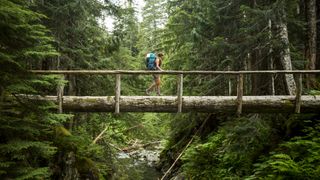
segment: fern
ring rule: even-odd
[[[212,179],[229,178],[231,179],[244,176],[249,173],[252,166],[252,162],[256,159],[258,154],[263,150],[264,146],[268,144],[267,140],[271,133],[270,128],[266,120],[263,120],[258,117],[254,116],[250,118],[242,118],[232,122],[229,122],[219,128],[218,132],[214,133],[207,139],[205,143],[200,142],[188,149],[182,159],[184,163],[183,166],[183,173],[188,177],[192,177],[192,179]]]
[[[50,176],[50,172],[48,167],[44,167],[42,168],[26,169],[23,171],[25,172],[21,173],[25,175],[19,176],[15,179],[19,180],[36,179],[48,179]]]
[[[268,177],[272,178],[289,179],[319,179],[320,153],[320,148],[319,133],[318,129],[320,124],[318,122],[314,127],[306,128],[307,135],[302,137],[300,136],[292,138],[290,141],[282,143],[277,151],[272,152],[270,156],[263,159],[265,159],[262,163],[258,163],[254,166],[256,166],[254,175],[251,176],[251,178],[264,178]]]

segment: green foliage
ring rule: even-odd
[[[26,69],[131,69],[140,68],[141,61],[133,56],[140,52],[136,49],[137,25],[134,19],[133,8],[123,11],[128,15],[121,21],[122,25],[129,24],[122,30],[125,37],[120,41],[119,37],[110,35],[98,25],[98,18],[102,18],[102,11],[107,10],[114,14],[119,9],[110,2],[91,1],[58,1],[54,0],[42,1],[5,0],[0,2],[0,37],[0,58],[0,111],[0,135],[1,139],[0,144],[0,179],[36,179],[55,178],[61,176],[64,172],[64,162],[69,154],[75,154],[76,162],[75,166],[83,179],[92,172],[93,176],[108,179],[114,171],[114,159],[112,155],[116,151],[111,147],[110,142],[120,145],[127,146],[127,142],[137,135],[146,140],[157,139],[155,128],[150,134],[146,129],[152,126],[150,121],[146,122],[147,127],[140,131],[139,129],[128,132],[125,130],[141,122],[143,115],[128,115],[118,118],[114,117],[110,114],[92,114],[86,119],[85,115],[59,114],[53,113],[56,109],[56,105],[47,102],[35,103],[26,96],[18,96],[18,94],[56,95],[56,87],[65,85],[69,90],[73,84],[69,84],[60,76],[53,75],[43,76],[35,76],[28,73]],[[77,94],[90,95],[101,95],[114,94],[110,84],[114,84],[114,79],[109,77],[98,78],[94,77],[77,77],[75,81],[77,88]],[[139,78],[123,77],[123,94],[142,94],[145,87],[144,79]],[[98,145],[91,143],[106,125],[111,126]],[[72,133],[61,125],[71,124],[70,129]],[[72,121],[77,122],[77,127],[73,127]],[[67,77],[68,81],[73,82],[71,77]],[[54,50],[53,45],[55,46],[59,53]],[[124,121],[130,118],[134,121]]]
[[[139,140],[143,143],[160,140],[168,135],[168,123],[172,121],[171,126],[170,139],[162,156],[172,161],[199,128],[207,115],[191,113],[182,115],[154,114],[124,114],[117,116],[108,113],[56,114],[56,105],[48,102],[37,103],[20,94],[56,95],[56,85],[66,86],[65,94],[74,95],[114,95],[115,78],[110,76],[67,76],[65,81],[60,75],[36,76],[27,72],[28,69],[144,69],[144,56],[149,50],[165,51],[164,69],[175,70],[239,70],[249,68],[253,70],[268,69],[270,59],[278,61],[285,46],[278,35],[278,27],[280,23],[288,23],[291,55],[295,68],[303,68],[306,39],[305,24],[305,12],[297,13],[298,0],[291,1],[283,0],[278,1],[200,0],[187,1],[175,0],[148,0],[143,11],[144,22],[138,23],[132,1],[128,1],[126,8],[117,7],[110,1],[88,0],[48,0],[44,1],[0,0],[0,175],[0,179],[37,179],[60,178],[70,154],[75,156],[74,168],[80,173],[80,178],[93,178],[110,179],[113,173],[126,171],[114,156],[120,148],[124,148]],[[210,117],[191,147],[187,151],[177,166],[182,166],[182,173],[189,179],[238,179],[242,178],[255,179],[319,179],[319,125],[314,124],[304,132],[299,131],[306,126],[294,118],[284,121],[278,115],[269,117],[250,115],[246,118],[235,119],[229,115]],[[226,95],[228,91],[228,81],[235,82],[235,78],[224,76],[186,76],[184,80],[184,95]],[[122,76],[122,95],[142,95],[149,81],[146,77]],[[246,77],[246,94],[262,94],[270,91],[268,78]],[[104,12],[117,18],[114,31],[110,34],[100,26],[97,20],[103,18]],[[176,94],[175,77],[164,77],[163,89],[166,94]],[[105,132],[95,144],[91,142],[106,128]],[[317,95],[317,91],[311,90],[308,94]],[[272,27],[267,27],[270,20]],[[280,65],[275,63],[276,69]]]
[[[87,113],[89,114],[76,115],[77,126],[72,130],[75,137],[81,137],[81,140],[76,142],[73,147],[77,147],[77,156],[80,158],[88,158],[94,161],[95,166],[102,175],[99,175],[105,178],[112,174],[116,179],[138,178],[139,179],[143,173],[138,167],[128,167],[129,164],[134,164],[130,160],[118,159],[120,153],[124,153],[120,149],[130,148],[134,143],[145,144],[163,139],[167,134],[166,127],[169,122],[165,115],[161,115],[148,113],[144,114],[123,113],[120,115],[115,116],[110,113]],[[101,137],[97,140],[95,145],[88,145],[104,130],[106,130]],[[66,143],[63,143],[67,148]]]
[[[41,94],[60,82],[57,78],[49,77],[35,77],[26,71],[29,67],[31,61],[35,62],[58,55],[51,45],[53,38],[47,35],[51,32],[40,23],[45,16],[34,11],[30,10],[30,3],[18,0],[5,0],[0,2],[0,35],[2,38],[0,40],[0,54],[1,58],[0,63],[0,126],[0,159],[1,163],[0,168],[0,179],[40,179],[49,178],[51,174],[49,166],[50,159],[56,152],[57,148],[52,145],[52,139],[53,125],[63,123],[68,116],[54,114],[48,110],[56,107],[53,104],[45,102],[41,103],[35,103],[26,96],[18,96],[18,94]]]
[[[161,36],[163,33],[163,29],[166,23],[167,19],[166,5],[167,1],[165,0],[148,0],[143,8],[142,14],[143,20],[140,25],[139,37],[138,46],[141,52],[143,57],[150,51],[161,51],[163,50],[163,46],[162,41],[164,40]]]
[[[318,90],[311,90],[307,93],[310,95],[320,95],[320,91]]]
[[[142,121],[145,131],[147,132],[143,133],[145,139],[152,140],[161,140],[168,136],[169,133],[168,132],[170,120],[168,117],[168,114],[147,113],[146,113],[145,113],[142,118],[144,120]]]
[[[77,164],[76,163],[77,167],[77,168],[80,174],[87,174],[88,172],[92,172],[93,176],[98,177],[99,177],[99,173],[97,168],[95,167],[94,163],[91,159],[87,158],[79,158]]]
[[[297,136],[293,138],[286,142],[281,143],[277,149],[269,154],[269,155],[262,158],[260,163],[255,164],[255,173],[248,178],[253,179],[319,179],[320,165],[320,146],[319,135],[320,126],[319,122],[312,127],[306,127],[304,131],[306,133],[305,136]]]
[[[270,62],[273,61],[273,69],[283,69],[280,63],[281,53],[288,45],[283,43],[279,30],[279,25],[286,25],[289,36],[289,46],[293,69],[303,69],[305,65],[305,45],[307,41],[305,2],[284,0],[276,1],[265,1],[213,0],[190,1],[170,0],[167,4],[169,19],[161,35],[161,47],[165,50],[168,60],[165,65],[174,70],[265,70],[270,69]],[[319,178],[312,175],[317,172],[316,163],[302,162],[304,152],[290,144],[291,154],[287,152],[288,148],[282,145],[278,147],[280,142],[285,143],[289,139],[296,136],[303,138],[308,137],[300,130],[307,126],[300,120],[305,118],[287,117],[287,115],[248,115],[249,118],[243,118],[231,121],[232,117],[229,113],[227,118],[220,120],[229,122],[215,128],[207,128],[212,134],[202,132],[200,136],[186,152],[181,161],[177,163],[176,168],[171,171],[184,173],[185,178],[196,179],[238,179],[247,178],[255,171],[254,179],[303,179],[302,175],[310,173],[306,178],[313,179]],[[199,113],[178,118],[172,118],[171,133],[167,147],[162,154],[163,165],[168,168],[190,139],[204,118]],[[235,93],[235,78],[226,76],[185,76],[184,81],[184,95],[228,95],[228,87],[232,90],[231,94]],[[246,76],[244,93],[248,95],[265,94],[270,94],[270,78],[265,76]],[[175,94],[174,78],[170,77],[165,80],[164,84],[166,91]],[[298,142],[305,151],[317,152],[317,146],[302,140]],[[282,77],[276,76],[276,94],[284,94]],[[257,167],[253,165],[262,157],[276,148],[280,148],[275,151],[275,156],[270,155],[265,157]],[[312,156],[317,161],[317,154],[310,153],[304,157]],[[316,95],[318,92],[311,90],[308,94]],[[298,161],[293,154],[300,156]],[[291,174],[286,177],[283,173]],[[210,127],[217,127],[216,123]],[[302,170],[304,164],[306,170]],[[311,168],[307,168],[308,164]]]
[[[269,126],[267,121],[255,116],[248,118],[243,118],[228,122],[221,126],[217,132],[211,135],[203,142],[199,141],[196,143],[186,151],[182,159],[183,163],[183,171],[186,177],[190,177],[192,179],[208,179],[233,178],[242,177],[249,173],[252,168],[252,164],[259,155],[270,142],[266,141],[270,138],[271,132],[270,126]]]
[[[15,178],[18,180],[35,179],[40,179],[47,178],[51,177],[49,176],[50,172],[49,174],[49,168],[45,167],[44,168],[40,168],[32,169],[31,168],[25,169],[24,170],[25,175]]]
[[[57,54],[49,43],[53,41],[52,37],[46,35],[50,32],[44,26],[38,23],[46,16],[27,9],[27,3],[20,0],[16,1],[4,0],[0,2],[0,7],[1,27],[0,36],[4,38],[1,39],[1,45],[4,47],[1,49],[1,53],[5,53],[5,57],[10,59],[15,58],[15,60],[19,59],[18,63],[23,61],[21,60],[32,59],[38,60],[43,58],[52,56],[56,56]]]
[[[82,178],[98,178],[99,176],[106,179],[113,173],[113,160],[110,156],[111,153],[109,149],[92,143],[92,139],[86,131],[77,131],[76,135],[74,135],[62,126],[58,126],[56,127],[54,143],[58,150],[54,157],[55,157],[53,163],[57,166],[54,170],[53,177],[59,177],[63,174],[60,173],[63,172],[66,163],[65,160],[69,161],[68,156],[70,152],[74,153],[75,157],[74,168],[76,168]]]

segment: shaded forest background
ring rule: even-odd
[[[193,143],[184,153],[168,177],[196,179],[319,179],[320,169],[320,132],[319,114],[246,114],[239,118],[232,114],[215,113],[211,114],[188,113],[184,114],[152,114],[148,113],[115,115],[110,113],[56,113],[57,105],[48,102],[36,103],[26,97],[16,96],[22,94],[56,95],[56,86],[65,86],[64,95],[114,95],[115,78],[111,76],[76,76],[72,75],[64,77],[55,75],[38,76],[27,72],[32,69],[43,70],[108,69],[145,70],[144,57],[149,51],[164,52],[165,56],[163,67],[168,70],[224,70],[319,69],[320,63],[319,47],[320,39],[320,2],[313,0],[246,0],[147,0],[142,12],[143,22],[138,21],[133,1],[126,1],[125,7],[111,1],[87,0],[0,0],[0,179],[140,179],[141,175],[137,173],[133,176],[125,171],[125,165],[118,162],[115,156],[120,149],[130,146],[136,140],[147,142],[167,139],[159,167],[164,173],[179,155],[196,131],[200,132]],[[235,77],[223,76],[186,76],[184,82],[184,95],[235,95]],[[294,76],[275,76],[251,75],[245,77],[245,95],[295,94]],[[143,95],[148,84],[152,81],[152,77],[144,76],[124,76],[122,82],[122,95]],[[304,85],[303,94],[319,95],[319,76],[306,76],[303,81]],[[163,76],[162,91],[166,96],[176,94],[176,77]],[[106,31],[100,23],[105,16],[113,16],[115,20],[113,32]],[[105,129],[103,137],[93,141]],[[203,128],[199,129],[204,122]]]

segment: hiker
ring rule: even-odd
[[[146,57],[148,71],[149,70],[163,71],[163,69],[161,67],[163,59],[163,53],[158,53],[156,57],[154,53],[148,53]],[[146,94],[149,95],[151,91],[156,90],[157,95],[161,96],[160,91],[160,85],[161,83],[160,78],[160,74],[153,74],[154,81],[151,86],[147,89],[146,90]]]

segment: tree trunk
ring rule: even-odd
[[[120,112],[170,112],[174,113],[177,112],[177,96],[120,96]],[[293,113],[295,109],[295,96],[242,96],[242,113],[272,113],[276,112]],[[232,112],[236,113],[237,109],[237,96],[183,96],[182,108],[182,112]],[[114,96],[64,96],[63,107],[65,111],[82,112],[114,112],[115,104]],[[301,96],[301,112],[319,112],[320,106],[320,96]],[[50,101],[56,102],[56,96],[28,96],[28,98],[37,101],[49,100]]]
[[[316,68],[316,63],[317,43],[317,29],[316,16],[317,18],[316,11],[316,0],[308,0],[310,1],[306,1],[307,5],[307,16],[308,28],[307,32],[308,36],[307,53],[306,55],[307,59],[307,65],[306,69],[309,70],[315,70]],[[316,86],[316,82],[315,75],[308,75],[307,78],[307,88],[313,88]]]
[[[270,18],[268,21],[269,33],[269,35],[270,45],[268,54],[269,58],[269,68],[270,70],[274,70],[274,59],[272,55],[273,53],[273,47],[271,42],[272,40],[272,22]],[[271,95],[275,95],[275,81],[274,74],[271,74],[270,77],[270,90],[269,90]]]
[[[250,75],[251,77],[251,95],[257,95],[258,93],[258,79],[257,75]],[[256,51],[255,49],[249,56],[248,54],[250,62],[249,65],[250,63],[250,70],[258,70],[257,66],[257,62]]]
[[[282,16],[278,19],[277,30],[278,35],[283,48],[280,51],[280,62],[283,70],[292,70],[292,66],[290,52],[289,43],[287,26],[286,21],[286,13],[283,9],[282,11],[282,15],[279,16]],[[296,90],[296,85],[294,80],[294,76],[291,74],[286,74],[285,76],[285,80],[286,90],[289,95],[294,95]]]
[[[318,33],[317,40],[317,57],[316,55],[317,60],[316,65],[317,69],[320,69],[320,49],[319,51],[320,43],[320,35],[319,37],[320,31],[320,20],[317,20],[317,35]],[[320,1],[318,1],[316,2],[317,8],[317,17],[320,17]]]
[[[61,177],[58,179],[65,180],[76,180],[80,179],[78,171],[75,164],[76,164],[76,156],[74,152],[73,151],[63,154],[65,155],[63,161],[65,164],[64,168],[62,169],[63,171]]]
[[[76,77],[73,75],[68,75],[68,82],[69,80],[68,87],[68,95],[76,95]]]

